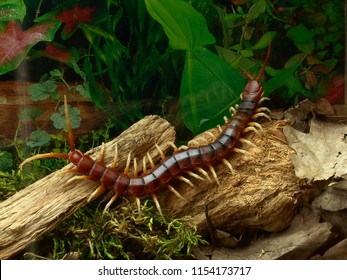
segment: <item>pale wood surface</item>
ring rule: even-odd
[[[41,236],[55,227],[63,220],[71,215],[81,207],[87,203],[87,199],[97,187],[98,183],[86,180],[67,181],[75,175],[70,173],[63,175],[58,171],[38,181],[24,189],[0,204],[0,259],[4,259],[9,258],[18,252],[22,250]],[[156,143],[165,151],[169,148],[166,141],[174,141],[175,136],[175,132],[169,123],[157,116],[148,116],[134,125],[112,141],[106,144],[105,163],[110,164],[113,160],[115,144],[118,141],[118,149],[119,155],[118,166],[122,171],[128,154],[131,150],[133,155],[141,157],[148,151],[154,159],[158,159],[158,153],[154,145]],[[97,158],[99,154],[100,146],[88,152],[92,157]],[[73,164],[70,164],[63,170],[72,168]],[[29,172],[28,169],[23,169],[23,172]],[[139,169],[142,165],[139,161]]]

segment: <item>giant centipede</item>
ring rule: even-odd
[[[183,175],[189,175],[201,180],[205,180],[194,171],[199,172],[210,181],[211,180],[206,169],[211,172],[216,183],[219,184],[218,178],[213,167],[223,161],[232,172],[232,167],[228,160],[234,152],[248,153],[238,147],[238,143],[254,144],[241,137],[246,133],[250,131],[257,132],[257,128],[261,130],[261,125],[254,120],[261,116],[270,119],[268,113],[271,111],[267,108],[258,106],[267,98],[263,97],[264,91],[263,87],[260,81],[264,73],[270,54],[270,46],[269,46],[266,58],[258,77],[254,78],[245,72],[249,80],[240,96],[241,101],[237,108],[229,108],[232,114],[230,120],[226,120],[226,124],[224,129],[220,129],[220,136],[211,143],[195,147],[189,147],[183,146],[178,148],[172,143],[170,143],[174,150],[172,154],[166,157],[159,147],[157,146],[162,159],[159,165],[155,166],[152,159],[147,152],[147,157],[151,165],[151,169],[147,170],[146,165],[146,159],[144,156],[143,172],[138,174],[136,162],[134,158],[134,170],[133,175],[129,175],[129,168],[131,160],[129,153],[126,166],[123,172],[119,172],[116,168],[117,156],[117,145],[116,148],[114,163],[110,166],[106,166],[103,161],[104,147],[102,150],[99,160],[94,160],[89,156],[84,154],[75,148],[74,141],[67,104],[66,96],[64,96],[65,111],[70,149],[69,154],[59,153],[54,153],[38,154],[26,159],[21,163],[20,168],[25,164],[35,159],[48,158],[65,158],[77,167],[68,171],[84,174],[78,178],[100,181],[100,185],[92,195],[90,199],[100,193],[106,190],[112,190],[114,194],[104,209],[107,210],[114,201],[122,196],[130,196],[135,197],[139,208],[141,197],[151,196],[160,214],[163,215],[157,197],[158,194],[163,187],[167,187],[176,195],[182,199],[181,195],[172,187],[174,180],[180,180],[192,185],[192,182]]]

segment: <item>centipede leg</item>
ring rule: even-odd
[[[179,198],[186,201],[186,199],[177,191],[170,185],[168,185],[168,189]]]
[[[127,175],[129,171],[131,160],[131,150],[128,155],[127,162],[126,161],[126,166],[123,173],[125,175]]]
[[[164,153],[160,147],[159,145],[155,144],[155,146],[157,149],[159,153],[159,155],[160,155],[162,160],[164,160],[166,157]]]
[[[220,185],[220,182],[219,181],[216,173],[215,170],[212,165],[209,164],[208,166],[210,170],[210,171],[212,174],[217,184]]]
[[[111,198],[107,204],[106,205],[103,211],[103,213],[107,212],[107,211],[114,202],[115,201],[116,201],[119,196],[118,192],[117,194],[116,192]]]
[[[177,176],[177,179],[186,183],[193,187],[194,187],[193,183],[188,179],[186,177],[179,175],[181,176]]]
[[[257,147],[255,144],[248,140],[244,138],[240,138],[239,141],[242,143],[244,143],[253,147]]]
[[[141,211],[141,205],[140,198],[136,197],[135,200],[139,214]]]
[[[159,213],[165,222],[165,219],[162,212],[159,202],[156,195],[154,194],[152,194],[152,198],[154,202]]]
[[[98,197],[102,194],[104,193],[105,189],[101,184],[88,198],[87,201],[88,203],[92,201],[93,199]]]
[[[197,174],[191,171],[185,171],[185,173],[197,179],[204,181],[205,179],[200,176]]]
[[[199,171],[202,175],[204,175],[209,182],[213,182],[212,181],[209,175],[208,174],[203,168],[199,167],[195,167],[195,170]]]
[[[232,174],[234,173],[234,172],[233,168],[231,164],[228,160],[224,159],[222,159],[223,163],[228,167]]]

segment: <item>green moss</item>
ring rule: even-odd
[[[113,209],[103,214],[101,210],[100,206],[92,205],[79,210],[75,215],[60,225],[59,228],[51,232],[47,237],[47,241],[53,243],[52,259],[61,259],[66,254],[70,252],[78,252],[81,259],[175,259],[191,257],[191,249],[201,243],[207,243],[196,233],[196,227],[192,226],[192,222],[190,218],[186,217],[181,219],[171,219],[165,216],[166,223],[150,200],[143,201],[140,212],[138,212],[136,204],[125,199]]]

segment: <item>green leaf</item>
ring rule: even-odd
[[[243,17],[241,16],[243,15],[232,13],[230,14],[229,14],[224,17],[224,21],[227,22],[233,22],[238,19]]]
[[[253,51],[254,50],[262,49],[268,47],[269,44],[274,38],[277,34],[277,32],[273,31],[269,31],[271,32],[267,32],[264,34],[262,36],[258,41],[253,47]]]
[[[51,93],[52,93],[56,90],[57,86],[55,82],[52,80],[47,80],[42,82],[30,85],[28,89],[28,93],[32,95],[31,96],[32,101],[37,101],[44,100],[50,97]]]
[[[300,81],[296,76],[296,72],[300,66],[301,64],[297,63],[299,64],[294,64],[287,68],[277,72],[277,75],[263,84],[265,91],[266,96],[270,95],[272,93],[277,89],[284,86],[288,88],[288,98],[292,98],[294,96],[299,93],[307,97],[311,96],[312,94],[311,92],[307,90],[301,85]]]
[[[146,7],[151,16],[163,26],[165,32],[169,39],[170,45],[173,49],[188,50],[192,50],[206,45],[215,43],[215,39],[208,30],[205,18],[190,5],[186,2],[182,0],[145,0]]]
[[[51,78],[58,79],[62,77],[62,72],[58,69],[54,69],[50,71],[50,75],[53,77]]]
[[[266,8],[267,4],[266,5],[266,0],[259,0],[250,8],[247,14],[247,18],[249,21],[253,20],[259,16],[260,15],[264,13],[265,13]]]
[[[6,151],[0,151],[0,171],[5,171],[13,166],[13,158],[12,154]]]
[[[23,0],[2,0],[0,4],[0,22],[6,21],[16,20],[20,20],[21,22],[26,14],[26,8],[25,4]]]
[[[40,147],[46,145],[50,140],[50,135],[45,131],[39,130],[37,130],[32,132],[29,139],[26,143],[26,145],[33,148],[34,147]]]
[[[52,20],[44,22],[35,25],[27,30],[23,31],[20,25],[17,21],[10,21],[5,25],[1,26],[0,31],[0,75],[13,70],[17,68],[29,52],[34,45],[41,41],[52,41],[56,32],[60,25],[60,22],[55,20]]]
[[[58,129],[62,129],[67,128],[65,116],[64,104],[59,109],[58,113],[56,113],[52,114],[50,118],[53,122],[54,127]],[[79,127],[81,123],[82,118],[81,120],[80,112],[78,108],[72,108],[69,104],[68,106],[69,116],[71,124],[72,129],[75,129]]]
[[[244,86],[244,78],[241,74],[222,59],[213,53],[206,49],[201,47],[193,52],[187,52],[181,85],[180,96],[180,113],[186,126],[195,134],[196,134],[218,124],[227,113],[230,106],[236,103]]]
[[[286,35],[291,39],[292,39],[295,44],[301,44],[306,43],[312,41],[312,38],[314,34],[306,28],[303,24],[300,24],[296,26],[291,28],[288,30]]]
[[[298,53],[293,56],[285,63],[284,68],[288,68],[292,66],[292,65],[296,65],[300,64],[304,61],[307,56],[307,54],[305,53]]]
[[[41,108],[35,107],[31,107],[33,108],[27,108],[20,112],[19,118],[21,122],[31,121],[36,119],[40,116],[41,116],[43,112]]]

